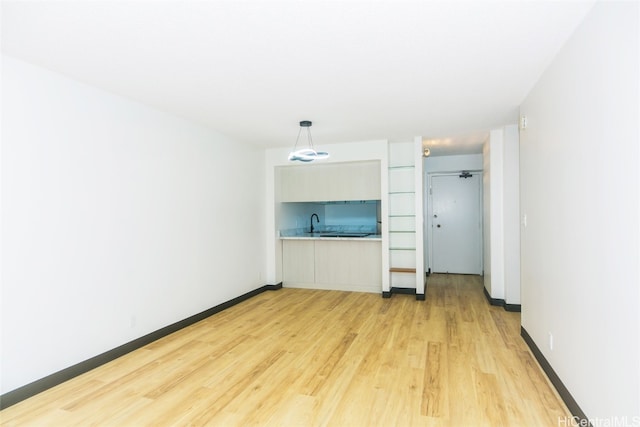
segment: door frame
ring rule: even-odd
[[[426,186],[424,189],[424,197],[425,209],[424,209],[426,232],[426,236],[425,248],[428,253],[425,259],[428,265],[426,267],[427,271],[431,272],[433,264],[433,225],[432,178],[436,176],[458,176],[464,171],[452,171],[450,172],[430,172],[426,174]],[[464,170],[467,172],[479,175],[479,187],[477,204],[480,221],[479,257],[480,255],[480,275],[484,275],[484,231],[483,220],[484,216],[483,205],[483,170]]]

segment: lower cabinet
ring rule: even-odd
[[[325,289],[372,292],[381,292],[382,285],[381,258],[381,241],[353,240],[342,240],[338,241],[324,240],[283,240],[283,281],[285,286]]]
[[[315,263],[314,256],[314,240],[283,240],[283,283],[308,283],[310,284],[315,282],[315,276],[314,267]]]

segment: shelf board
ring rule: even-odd
[[[416,273],[416,269],[414,268],[408,268],[396,267],[392,267],[388,270],[391,272],[402,273]]]

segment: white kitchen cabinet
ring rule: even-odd
[[[283,240],[283,279],[284,283],[311,284],[315,282],[315,252],[313,240]]]
[[[330,163],[281,167],[280,173],[280,199],[284,202],[342,201],[351,200],[380,200],[380,161],[363,161],[358,162]]]
[[[332,288],[338,287],[348,290],[369,290],[373,292],[381,292],[381,241],[340,241],[318,240],[315,246],[315,279],[317,284],[328,285]]]
[[[382,273],[381,269],[382,255],[380,240],[306,239],[283,239],[283,285],[289,287],[368,292],[376,293],[382,291]]]

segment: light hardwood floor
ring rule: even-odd
[[[558,426],[558,419],[571,416],[519,335],[519,314],[488,305],[483,295],[480,276],[432,275],[428,282],[426,301],[416,301],[414,296],[396,295],[387,300],[376,294],[290,289],[266,292],[105,365],[0,412],[2,426],[174,426],[319,425],[344,426]]]

